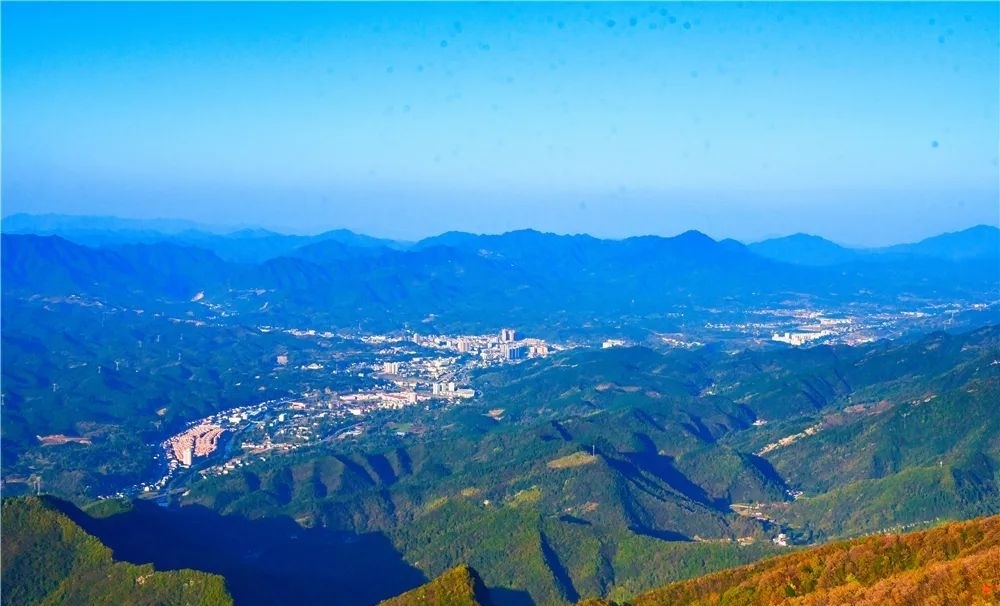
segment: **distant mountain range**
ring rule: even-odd
[[[225,235],[196,231],[143,231],[98,220],[98,230],[81,221],[66,223],[20,215],[3,220],[3,293],[23,296],[76,294],[138,304],[186,301],[202,292],[205,303],[221,305],[253,321],[311,319],[337,326],[361,323],[374,331],[432,319],[431,330],[466,328],[489,319],[527,326],[550,326],[557,321],[577,326],[593,318],[649,317],[679,306],[766,306],[803,295],[817,301],[897,301],[901,296],[923,300],[947,300],[961,297],[992,301],[1000,297],[1000,229],[984,226],[882,251],[855,251],[816,238],[802,235],[746,246],[733,240],[716,241],[694,230],[669,238],[649,236],[607,241],[584,235],[567,236],[524,230],[495,236],[451,232],[410,244],[374,239],[343,230],[307,237],[248,230]],[[12,233],[34,227],[50,235]]]
[[[542,235],[532,230],[523,230],[501,235],[479,235],[462,232],[449,232],[413,243],[370,237],[343,228],[309,236],[284,234],[260,228],[229,228],[208,226],[189,221],[160,219],[141,220],[112,217],[47,214],[39,215],[19,213],[3,218],[0,229],[5,234],[57,235],[74,242],[91,246],[137,243],[171,242],[204,248],[230,261],[255,262],[292,254],[299,249],[322,243],[334,242],[351,247],[383,247],[397,250],[438,246],[465,248],[484,243],[496,243],[503,238],[504,244],[512,246],[532,244],[531,234]],[[845,247],[818,236],[800,233],[745,245],[751,252],[763,257],[788,263],[808,265],[835,265],[871,256],[890,254],[957,260],[996,255],[1000,249],[1000,226],[980,225],[957,232],[942,234],[919,241],[878,248],[855,248]],[[625,240],[672,239],[653,236],[638,236]],[[598,241],[594,236],[565,236],[571,239]],[[677,237],[708,237],[696,232],[688,232]],[[732,248],[742,246],[738,241],[722,240]]]
[[[996,257],[1000,252],[1000,227],[980,225],[958,232],[948,233],[928,238],[916,243],[902,244],[880,248],[847,248],[819,237],[801,233],[785,237],[766,240],[747,246],[751,251],[763,257],[789,263],[818,266],[837,265],[859,260],[883,257],[939,259],[955,261]]]
[[[342,229],[325,232],[314,236],[288,235],[262,229],[245,228],[236,230],[206,226],[192,222],[176,220],[142,220],[86,216],[16,214],[3,218],[0,228],[4,234],[56,235],[79,244],[96,247],[136,244],[170,243],[201,248],[208,250],[229,261],[254,263],[290,254],[297,249],[320,242],[337,243],[353,247],[372,247],[403,248],[408,244],[361,235]]]
[[[919,586],[923,564],[897,545],[857,542],[851,554],[888,550],[902,559],[871,577],[854,570],[837,549],[651,591],[666,584],[783,552],[782,535],[797,544],[1000,512],[999,327],[962,332],[932,332],[917,339],[798,349],[718,346],[658,351],[645,347],[577,348],[516,364],[470,371],[477,398],[456,407],[395,409],[357,436],[259,457],[223,475],[191,476],[168,509],[149,501],[100,501],[84,511],[49,500],[4,501],[4,603],[58,603],[72,592],[86,603],[127,603],[139,575],[162,603],[376,603],[413,589],[390,604],[420,602],[566,605],[590,596],[654,603],[719,603],[717,590],[746,605],[786,597],[823,602],[892,579],[887,592]],[[451,232],[410,244],[379,240],[341,230],[307,238],[254,230],[220,234],[187,226],[47,221],[36,233],[9,233],[33,225],[23,217],[4,220],[2,233],[3,451],[6,479],[21,486],[45,476],[44,490],[57,494],[104,494],[157,473],[152,453],[167,434],[210,413],[322,387],[330,393],[358,393],[375,380],[346,363],[322,377],[275,364],[281,351],[308,356],[349,343],[338,331],[486,332],[512,325],[532,336],[597,323],[654,331],[678,317],[699,328],[737,310],[735,323],[768,311],[835,308],[881,323],[884,310],[947,309],[1000,300],[998,229],[985,226],[880,250],[853,250],[804,234],[747,246],[692,231],[669,238],[649,236],[612,240],[522,230],[494,236]],[[964,583],[961,568],[983,563],[959,558],[932,569]],[[909,542],[921,554],[953,536],[945,532]],[[312,344],[287,328],[312,328],[332,334]],[[845,564],[824,577],[821,561]]]

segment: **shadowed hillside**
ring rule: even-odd
[[[283,604],[372,604],[420,585],[427,579],[401,558],[384,536],[378,533],[355,533],[304,527],[291,518],[275,516],[251,521],[240,516],[225,516],[197,506],[168,510],[148,502],[103,501],[91,516],[63,501],[60,505],[82,526],[114,550],[116,557],[132,562],[152,562],[158,569],[173,570],[192,568],[222,575],[239,606]]]
[[[2,606],[116,604],[125,606],[182,605],[225,606],[233,603],[222,577],[186,569],[167,572],[155,571],[151,564],[136,565],[113,560],[111,550],[85,531],[60,511],[66,504],[45,498],[27,497],[4,500],[2,506],[2,566]]]

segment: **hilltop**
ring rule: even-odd
[[[683,605],[688,606],[728,605],[756,606],[787,604],[838,606],[926,604],[1000,605],[1000,516],[947,524],[929,530],[899,535],[880,535],[831,544],[674,584],[641,595],[628,602],[631,606]]]
[[[961,335],[934,334],[910,343],[763,352],[655,351],[640,347],[574,351],[517,365],[483,370],[476,380],[484,392],[479,399],[451,409],[394,411],[383,429],[370,428],[369,435],[251,461],[227,474],[192,479],[175,510],[139,502],[132,511],[93,522],[91,531],[131,561],[204,569],[224,575],[243,604],[267,603],[263,596],[285,576],[337,579],[309,593],[302,583],[286,581],[296,596],[330,599],[388,587],[372,584],[373,571],[393,569],[393,593],[397,595],[464,562],[480,573],[493,604],[569,604],[589,595],[621,599],[668,583],[776,555],[790,548],[774,542],[784,533],[791,545],[802,545],[894,527],[925,525],[939,518],[965,518],[1000,512],[996,475],[998,421],[992,404],[999,397],[998,328],[987,328]],[[248,565],[241,550],[267,544],[259,559]],[[417,423],[427,426],[423,433],[400,436],[395,428]],[[336,567],[317,567],[316,561],[341,563]],[[218,541],[201,538],[210,527]]]
[[[620,601],[586,597],[577,606],[775,606],[783,605],[834,606],[891,606],[915,604],[960,604],[986,606],[1000,604],[1000,515],[963,522],[952,522],[927,530],[902,534],[877,535],[806,549],[739,568],[730,569],[672,584]],[[475,573],[463,566],[447,572],[430,583],[395,599],[382,602],[383,606],[486,605],[486,601],[476,601],[469,580]],[[460,596],[460,600],[450,601],[442,596]]]
[[[80,243],[58,236],[3,234],[2,426],[5,495],[40,490],[71,499],[93,514],[89,499],[118,495],[135,500],[97,517],[64,505],[56,508],[127,564],[171,571],[201,570],[222,576],[233,599],[248,606],[287,601],[371,606],[466,563],[481,575],[483,592],[495,606],[565,606],[590,595],[620,600],[658,587],[828,540],[1000,513],[1000,368],[996,262],[987,228],[959,255],[964,235],[937,240],[925,252],[895,251],[821,266],[765,258],[735,241],[716,241],[698,232],[613,241],[524,230],[496,236],[452,234],[410,245],[388,244],[340,234],[309,242],[258,232]],[[204,421],[219,441],[184,463],[173,440]],[[817,346],[793,347],[775,336],[794,329],[821,336]],[[515,325],[523,343],[513,348],[493,330]],[[453,382],[469,397],[434,397]]]
[[[154,570],[153,565],[136,565],[114,560],[111,550],[60,511],[61,502],[45,498],[26,497],[5,499],[2,503],[2,577],[3,589],[2,602],[3,606],[117,604],[122,606],[173,605],[231,606],[233,602],[221,577],[192,570],[161,572]]]
[[[380,602],[378,606],[490,606],[490,602],[481,580],[476,572],[466,565],[460,565],[444,573],[430,582],[396,597]]]

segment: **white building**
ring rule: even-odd
[[[189,446],[183,450],[181,454],[181,464],[186,467],[191,467],[193,460],[193,446]]]

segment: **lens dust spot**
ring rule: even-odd
[[[614,28],[616,25],[616,21],[612,19],[610,19],[606,21],[606,26],[609,28]]]
[[[931,147],[933,148],[937,148],[939,147],[939,143],[937,140],[933,140],[932,142],[931,140]]]
[[[446,48],[448,45],[448,41],[446,40],[441,40],[440,43],[440,47],[442,48]]]

